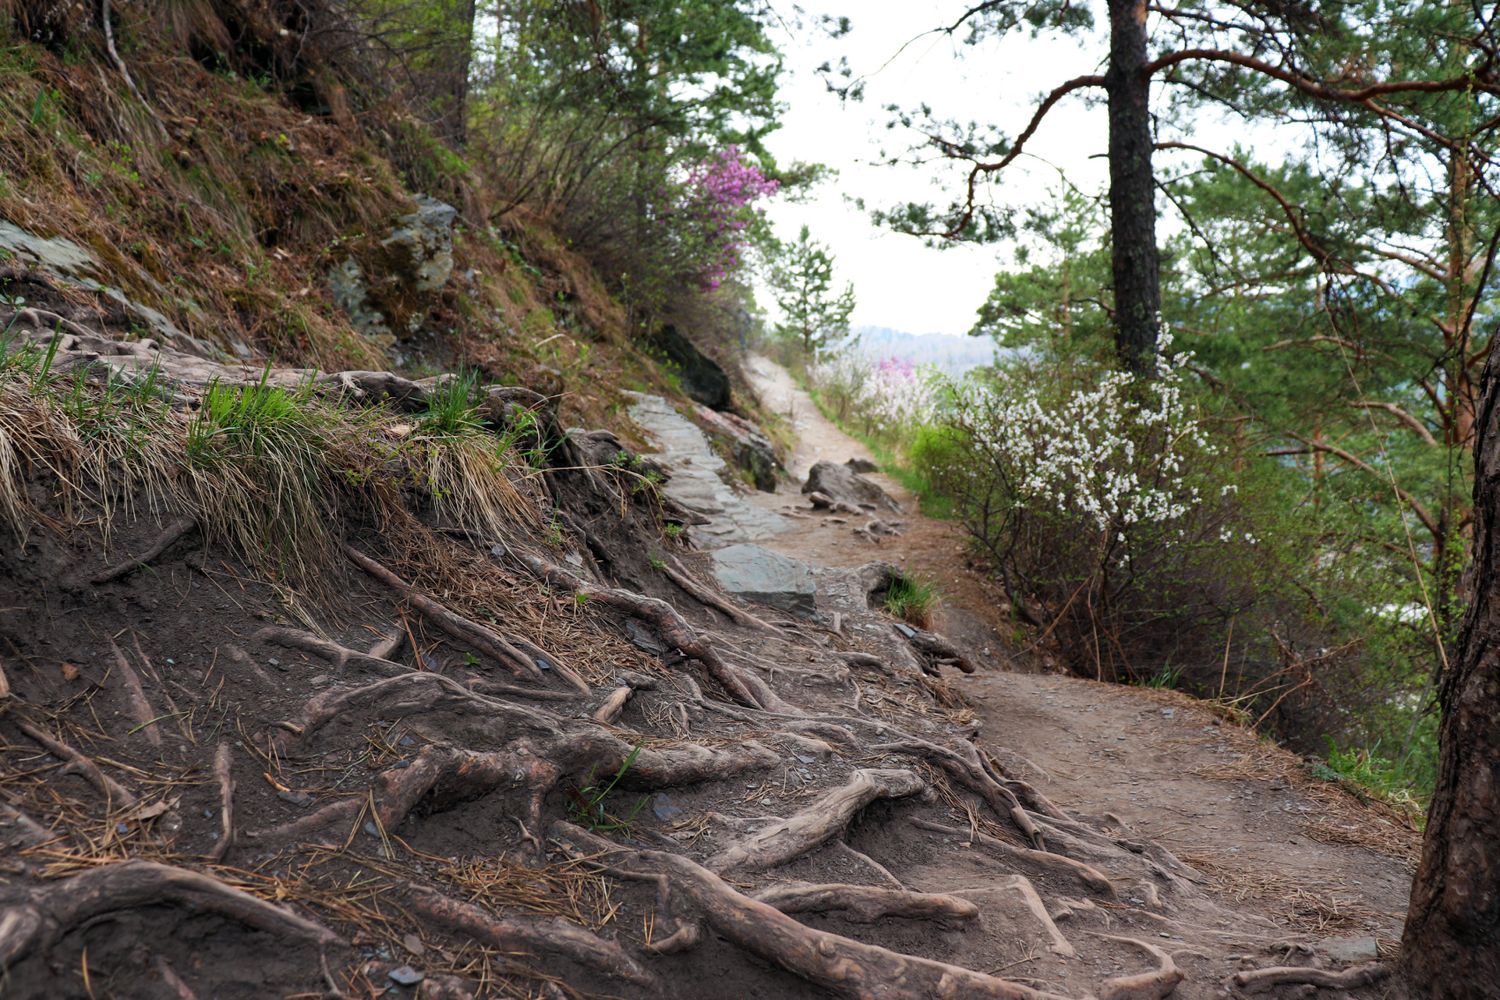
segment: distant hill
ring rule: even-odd
[[[883,327],[864,326],[855,329],[856,338],[855,349],[859,354],[875,358],[894,356],[908,359],[919,364],[931,364],[946,372],[956,374],[975,367],[992,363],[995,356],[994,342],[987,338],[933,333],[915,334]]]

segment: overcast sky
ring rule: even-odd
[[[815,161],[838,170],[837,177],[819,186],[805,205],[778,200],[767,212],[781,237],[791,240],[802,223],[835,254],[837,280],[854,282],[858,303],[852,324],[886,326],[916,333],[966,333],[988,291],[998,264],[1011,257],[1005,246],[929,249],[916,238],[879,229],[849,199],[862,197],[869,206],[889,207],[915,199],[945,204],[957,175],[947,168],[884,167],[880,151],[902,152],[913,142],[912,134],[888,130],[886,104],[915,107],[925,101],[944,117],[1002,124],[1012,136],[1027,122],[1038,96],[1072,76],[1095,71],[1104,47],[1082,39],[1027,39],[1022,33],[975,50],[946,35],[921,33],[951,21],[970,4],[963,2],[918,3],[870,0],[854,5],[812,1],[808,13],[853,11],[853,32],[835,41],[814,29],[783,36],[786,68],[781,99],[789,106],[767,144],[780,162]],[[1106,125],[1103,106],[1088,107],[1081,98],[1068,100],[1054,110],[1027,149],[1041,159],[1024,157],[1008,168],[995,199],[1017,205],[1041,199],[1058,178],[1054,165],[1065,168],[1072,182],[1089,191],[1104,189]],[[841,105],[815,71],[822,62],[836,63],[842,55],[867,82],[864,102]]]

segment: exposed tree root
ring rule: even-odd
[[[125,654],[111,636],[109,641],[115,660],[115,668],[120,674],[130,712],[137,723],[136,730],[141,731],[152,745],[159,749],[162,744],[162,738],[157,726],[157,714],[144,692],[139,676],[130,664]]]
[[[906,637],[907,641],[920,653],[933,661],[951,664],[965,674],[972,674],[975,670],[975,665],[954,645],[937,633],[917,628],[912,628],[912,635]]]
[[[551,836],[573,857],[593,861],[619,874],[651,881],[665,874],[674,889],[700,911],[716,933],[742,948],[842,997],[890,1000],[1060,1000],[1064,998],[964,968],[904,954],[807,927],[769,905],[742,894],[707,869],[682,856],[660,851],[625,848],[561,821],[551,827]]]
[[[1184,974],[1176,965],[1171,955],[1156,945],[1139,939],[1106,935],[1095,935],[1103,939],[1129,944],[1152,955],[1158,962],[1158,969],[1133,975],[1109,979],[1102,986],[1098,1000],[1163,1000],[1170,995],[1184,978]]]
[[[2,703],[10,698],[12,693],[11,688],[6,672],[3,660],[0,660],[0,703]]]
[[[615,588],[591,586],[573,574],[534,555],[519,552],[517,556],[538,577],[550,585],[623,612],[653,625],[667,642],[689,657],[698,661],[737,701],[748,706],[796,715],[797,710],[783,701],[762,681],[752,674],[740,671],[724,661],[712,644],[694,631],[674,608],[663,601]]]
[[[773,887],[756,893],[754,898],[785,913],[820,912],[837,912],[854,923],[872,923],[885,917],[897,917],[916,920],[931,920],[950,926],[966,924],[979,916],[979,908],[973,903],[954,895],[916,892],[878,887],[841,884],[786,884]]]
[[[643,968],[618,945],[566,920],[520,915],[497,917],[476,906],[458,901],[430,890],[411,887],[405,905],[414,914],[508,953],[521,952],[546,956],[559,956],[610,979],[622,979],[644,987],[657,987],[656,977]]]
[[[854,772],[846,784],[828,792],[806,809],[789,818],[775,822],[759,832],[725,849],[715,862],[714,869],[721,871],[740,870],[757,871],[775,867],[811,851],[839,835],[859,811],[878,799],[906,797],[926,791],[926,783],[914,772],[902,769],[862,769]]]
[[[220,836],[207,855],[208,859],[216,862],[222,860],[234,841],[233,803],[234,783],[231,769],[232,761],[230,743],[221,741],[215,754],[214,773],[219,790],[220,804]]]
[[[105,795],[108,809],[117,806],[127,808],[135,806],[138,800],[134,794],[108,776],[87,756],[53,737],[40,727],[21,719],[16,719],[16,725],[23,733],[46,749],[49,753],[68,764],[63,773],[73,771],[79,773]]]
[[[180,1000],[198,1000],[196,993],[181,978],[170,964],[159,955],[154,958],[153,966],[162,983],[170,987]]]
[[[168,903],[223,916],[263,931],[304,939],[322,947],[338,942],[337,936],[326,928],[205,874],[173,866],[137,860],[98,867],[28,893],[24,901],[0,911],[0,970],[33,953],[47,950],[65,933],[97,916],[116,910]]]
[[[779,755],[751,740],[717,750],[690,744],[667,748],[634,746],[594,720],[563,718],[533,706],[521,706],[470,691],[451,679],[432,673],[413,673],[352,689],[334,689],[307,702],[299,722],[282,725],[304,740],[328,721],[358,705],[378,702],[383,717],[428,716],[445,707],[464,708],[477,724],[492,726],[508,746],[504,752],[475,752],[438,744],[429,745],[404,766],[389,769],[377,777],[369,794],[333,803],[289,823],[250,834],[265,843],[300,839],[340,821],[350,822],[373,802],[379,826],[386,830],[398,824],[430,793],[433,811],[504,788],[526,790],[529,804],[522,821],[529,829],[539,826],[543,798],[568,774],[616,772],[634,753],[634,761],[620,782],[627,787],[660,788],[724,779],[777,764]]]
[[[310,632],[279,626],[267,626],[258,630],[252,637],[255,641],[268,643],[308,653],[330,662],[338,672],[350,666],[387,676],[401,675],[412,672],[410,668],[373,653],[364,653],[322,638]]]
[[[1276,967],[1238,972],[1231,978],[1234,985],[1248,992],[1261,992],[1281,985],[1302,984],[1328,989],[1351,989],[1380,982],[1391,976],[1392,968],[1384,963],[1368,963],[1335,972],[1307,967]]]
[[[676,558],[672,556],[670,565],[664,567],[664,572],[670,580],[700,603],[718,610],[734,621],[746,626],[769,632],[775,632],[776,628],[745,609],[738,607],[727,599],[694,579]]]
[[[1116,896],[1113,884],[1102,872],[1082,862],[1060,855],[1017,846],[978,831],[960,829],[913,816],[909,821],[918,828],[967,840],[971,843],[978,844],[1008,859],[1051,874],[1063,874],[1075,879],[1089,890],[1110,898]]]
[[[92,585],[100,585],[114,581],[148,565],[178,541],[198,527],[197,520],[191,517],[182,517],[174,520],[167,525],[153,543],[137,556],[114,566],[104,568],[88,579]]]
[[[345,553],[356,565],[400,594],[427,619],[452,638],[482,652],[516,675],[534,681],[542,681],[542,673],[534,662],[503,637],[488,627],[457,614],[431,598],[419,592],[393,572],[363,553],[350,546],[345,546]]]
[[[1055,954],[1070,958],[1076,956],[1076,950],[1057,926],[1053,916],[1048,912],[1042,899],[1029,879],[1022,875],[1017,874],[1002,882],[981,888],[954,890],[955,895],[978,893],[1016,891],[1028,909],[1042,926],[1052,941],[1050,948]]]
[[[626,703],[633,693],[633,689],[628,686],[621,686],[610,693],[597,710],[593,713],[592,718],[601,724],[612,725],[617,721]]]
[[[510,636],[504,638],[532,659],[532,662],[545,661],[555,673],[582,695],[589,695],[593,692],[589,684],[570,667],[565,664],[556,656],[520,637]]]

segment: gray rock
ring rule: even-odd
[[[425,975],[408,965],[404,965],[388,971],[387,975],[390,980],[398,985],[405,986],[413,986],[419,984],[425,979]]]
[[[811,468],[806,482],[802,488],[803,494],[820,493],[834,500],[856,505],[869,504],[876,508],[894,512],[901,512],[901,506],[877,484],[852,470],[847,466],[824,460],[817,463]]]
[[[712,552],[714,574],[720,585],[729,593],[795,614],[810,616],[814,613],[816,586],[811,568],[806,564],[754,544],[740,543]]]
[[[404,255],[409,271],[405,276],[417,292],[432,292],[442,288],[453,273],[453,228],[458,212],[453,206],[424,195],[414,197],[418,211],[398,218],[398,227],[380,245],[395,252],[398,259]]]
[[[418,331],[435,296],[447,283],[453,274],[453,229],[458,211],[450,205],[423,195],[416,195],[416,211],[399,217],[393,231],[373,249],[360,254],[365,264],[351,256],[332,268],[326,277],[331,296],[361,334],[390,349],[399,334]],[[377,273],[367,275],[367,266]]]
[[[667,324],[654,336],[655,344],[680,377],[683,391],[696,402],[716,410],[726,410],[731,404],[731,391],[728,377],[720,365],[701,351],[690,338],[671,324]]]
[[[1320,949],[1336,961],[1346,964],[1354,964],[1379,959],[1379,949],[1377,940],[1372,937],[1356,937],[1327,939],[1320,943]]]

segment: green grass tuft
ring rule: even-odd
[[[938,598],[936,587],[930,582],[906,573],[900,573],[891,580],[884,599],[884,608],[892,615],[919,627],[926,628],[930,626]]]

